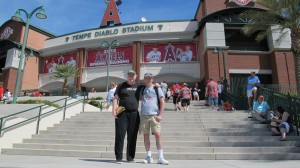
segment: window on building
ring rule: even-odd
[[[1,74],[3,70],[1,69],[5,67],[6,59],[6,54],[4,55],[0,55],[0,72]]]
[[[268,43],[267,38],[258,43],[258,42],[255,41],[256,36],[259,32],[254,33],[254,34],[249,37],[244,35],[241,31],[240,29],[225,29],[225,34],[226,46],[229,46],[229,50],[249,51],[269,51]]]

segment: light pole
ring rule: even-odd
[[[118,40],[115,40],[110,43],[106,41],[102,41],[100,44],[100,46],[103,50],[104,49],[108,48],[108,56],[106,60],[107,61],[106,65],[107,63],[107,70],[106,68],[107,73],[106,80],[106,92],[110,91],[108,90],[109,88],[109,75],[110,67],[111,55],[111,51],[112,47],[116,47],[120,46],[120,42],[119,44]]]
[[[29,25],[30,19],[37,10],[38,12],[36,15],[37,18],[42,19],[46,19],[47,17],[44,12],[44,10],[43,6],[41,6],[36,8],[30,13],[29,13],[23,9],[18,9],[15,14],[12,18],[13,20],[20,21],[22,20],[20,16],[20,13],[21,11],[25,13],[26,15],[26,25],[24,34],[23,38],[22,47],[18,68],[16,81],[14,90],[13,103],[14,105],[16,102],[19,90],[19,86],[21,73],[23,66],[22,67],[23,63],[26,46],[28,34],[29,29]]]
[[[221,50],[222,54],[223,62],[223,66],[224,70],[223,68],[224,72],[224,89],[226,92],[227,88],[227,84],[226,69],[226,62],[224,52],[225,51],[221,48],[216,47],[215,49],[214,47],[213,53],[215,54],[219,54],[219,50]]]

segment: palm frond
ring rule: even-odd
[[[57,65],[54,70],[51,76],[52,78],[59,79],[68,79],[70,77],[78,77],[79,75],[79,70],[75,67],[71,65],[67,64],[60,64],[62,65]]]

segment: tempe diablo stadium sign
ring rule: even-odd
[[[229,2],[233,2],[237,4],[238,5],[243,5],[243,6],[248,4],[249,3],[253,1],[254,0],[229,0]]]

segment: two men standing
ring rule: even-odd
[[[155,89],[153,82],[153,75],[150,73],[146,73],[144,76],[146,86],[139,86],[136,82],[136,75],[135,71],[131,70],[128,73],[128,80],[118,86],[114,94],[112,114],[115,118],[115,146],[116,164],[122,164],[124,140],[127,131],[127,153],[126,157],[128,162],[133,162],[135,156],[137,136],[138,130],[144,134],[144,144],[147,152],[147,156],[143,163],[152,163],[153,160],[150,148],[150,128],[152,133],[153,133],[156,139],[156,144],[158,152],[158,164],[168,164],[168,161],[164,159],[163,154],[161,137],[160,130],[161,129],[160,122],[163,118],[164,106],[164,95],[160,87]],[[138,111],[138,102],[141,97],[142,102],[141,111],[141,118]],[[125,111],[121,113],[117,113],[117,106],[121,106],[125,107]]]

